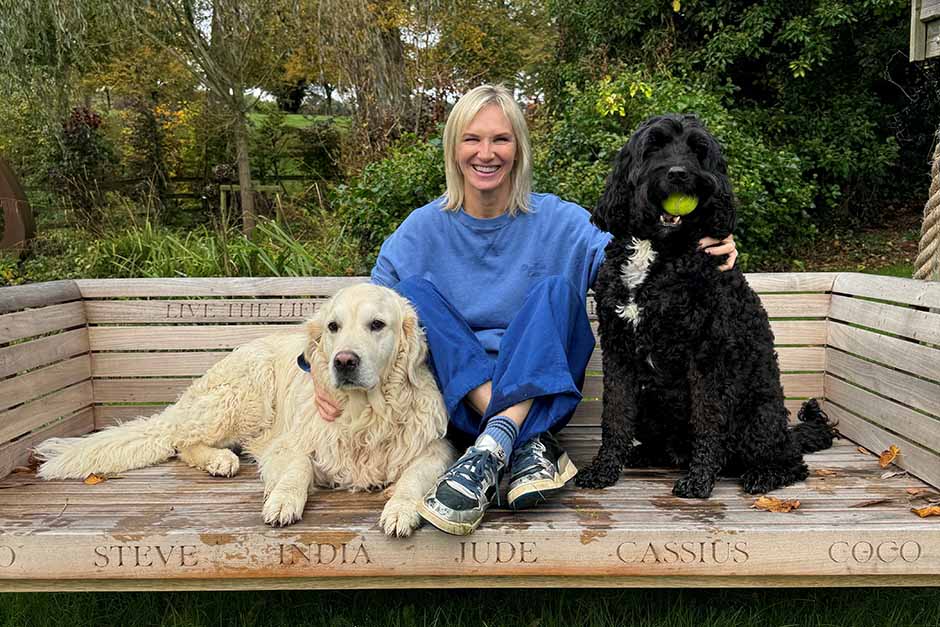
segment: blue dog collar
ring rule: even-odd
[[[302,352],[297,358],[296,362],[299,368],[304,371],[310,373],[311,369],[310,363],[306,359]]]

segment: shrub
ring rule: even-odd
[[[747,117],[728,109],[722,94],[687,79],[683,80],[661,73],[652,78],[637,70],[625,70],[612,78],[606,78],[580,89],[569,85],[565,102],[554,119],[543,120],[536,127],[532,140],[536,150],[536,189],[554,193],[587,207],[593,206],[601,193],[611,160],[641,121],[652,115],[668,112],[697,114],[723,146],[739,207],[739,218],[736,236],[740,248],[742,265],[769,255],[780,255],[801,236],[815,232],[806,211],[811,206],[819,188],[804,162],[785,146],[773,146],[761,128],[749,123]]]
[[[347,184],[338,185],[332,190],[330,202],[337,215],[347,227],[346,233],[359,241],[361,256],[370,268],[382,243],[411,211],[426,204],[444,192],[445,182],[441,141],[437,138],[421,142],[409,134],[390,150],[386,158],[368,165]]]
[[[340,128],[333,119],[316,119],[308,126],[297,130],[299,145],[297,157],[304,173],[322,180],[336,180],[340,174],[340,161],[342,146],[342,133]]]
[[[80,225],[95,229],[99,228],[97,210],[103,199],[102,183],[108,176],[116,161],[112,147],[105,137],[101,116],[86,107],[75,107],[62,125],[60,136],[60,152],[50,174],[53,185],[57,187],[66,208],[73,212],[72,218]]]

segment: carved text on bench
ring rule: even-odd
[[[619,560],[625,563],[663,564],[680,563],[724,564],[730,562],[739,564],[747,562],[750,556],[747,541],[732,542],[713,541],[694,541],[640,542],[630,541],[620,543],[617,547],[616,554]]]
[[[917,541],[898,541],[890,540],[875,543],[864,541],[852,543],[844,541],[835,542],[829,547],[828,554],[831,561],[837,563],[843,563],[852,562],[862,564],[874,561],[884,563],[893,563],[899,558],[904,561],[910,563],[918,561],[922,554],[922,547]]]
[[[249,319],[266,318],[293,318],[302,319],[312,316],[319,307],[319,303],[312,301],[286,301],[282,303],[245,301],[236,303],[230,302],[223,303],[203,302],[171,302],[166,304],[166,319],[200,319],[223,318],[245,318]]]
[[[98,568],[113,567],[134,567],[171,566],[190,567],[198,565],[197,545],[111,545],[94,547],[95,557],[93,564]]]
[[[333,564],[342,565],[370,565],[372,561],[364,542],[354,546],[344,542],[342,543],[315,543],[303,544],[299,543],[279,544],[280,565],[287,566],[296,564],[329,565]]]
[[[455,561],[462,564],[474,562],[478,564],[494,563],[498,564],[509,563],[514,561],[520,563],[537,563],[538,557],[535,553],[537,543],[528,541],[514,542],[503,541],[493,542],[460,542],[460,548],[459,555]]]

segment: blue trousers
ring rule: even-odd
[[[488,419],[527,399],[533,399],[532,406],[516,440],[518,444],[547,431],[556,432],[567,423],[580,400],[586,367],[596,343],[587,317],[584,297],[569,280],[563,277],[554,276],[541,279],[530,287],[523,304],[502,337],[498,356],[494,358],[486,352],[467,322],[428,280],[416,277],[403,280],[394,289],[413,304],[426,335],[430,354],[429,363],[444,397],[452,430],[473,439],[482,432]],[[465,395],[487,381],[492,381],[492,398],[482,417],[462,401]]]

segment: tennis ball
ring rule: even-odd
[[[663,203],[663,207],[668,214],[682,216],[689,214],[697,207],[698,199],[695,197],[677,193],[673,193],[668,196]]]

